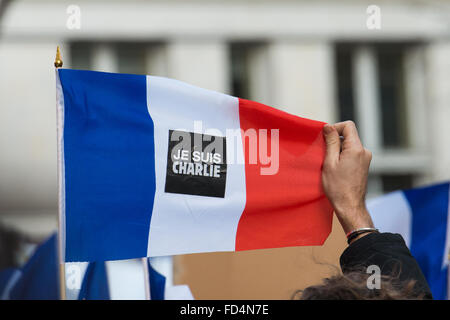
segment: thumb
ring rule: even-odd
[[[323,128],[323,134],[325,139],[326,145],[326,149],[325,162],[333,162],[338,161],[340,152],[341,143],[339,135],[337,131],[332,125],[326,124]]]

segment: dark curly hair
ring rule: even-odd
[[[420,300],[424,299],[424,295],[417,291],[415,286],[416,284],[414,280],[404,282],[400,282],[397,277],[389,276],[381,276],[380,289],[369,289],[367,285],[367,281],[370,275],[364,272],[355,271],[338,275],[324,279],[322,284],[308,287],[303,290],[299,290],[295,292],[292,298],[302,300]]]

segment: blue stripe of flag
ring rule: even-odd
[[[427,187],[408,190],[404,191],[405,196],[409,203],[412,211],[412,232],[410,249],[412,254],[418,262],[428,282],[433,295],[434,299],[447,299],[448,267],[443,268],[443,261],[448,257],[445,251],[447,231],[447,223],[449,207],[449,183],[445,183]]]
[[[66,261],[94,261],[124,259],[146,256],[150,223],[155,191],[154,125],[147,109],[146,77],[141,75],[115,74],[76,70],[60,69],[59,73],[64,95],[64,153],[65,177]]]
[[[12,300],[55,300],[60,298],[59,293],[59,277],[57,253],[57,238],[56,234],[54,234],[37,248],[27,263],[22,268],[22,275],[10,292],[9,298]]]

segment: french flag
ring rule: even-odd
[[[68,300],[143,300],[147,299],[156,300],[194,300],[188,285],[172,285],[171,278],[161,260],[154,262],[155,258],[147,259],[140,259],[99,262],[81,262],[67,263],[65,267],[66,271],[66,292]],[[60,292],[57,249],[57,233],[53,234],[35,249],[32,255],[22,267],[0,270],[0,300],[55,300],[60,298]],[[150,292],[146,297],[146,286]]]
[[[83,280],[79,292],[73,289],[72,297],[81,300],[144,300],[148,299],[153,300],[195,300],[188,285],[172,285],[167,281],[167,277],[154,266],[153,258],[149,259],[145,258],[145,262],[141,259],[110,261],[72,263],[68,265],[78,267],[83,275]],[[147,268],[148,272],[144,272],[143,268]],[[146,292],[147,287],[149,291],[148,296]],[[148,281],[148,286],[143,282]]]
[[[325,152],[325,144],[321,133],[324,123],[298,117],[258,103],[203,89],[175,80],[151,76],[120,74],[64,69],[57,69],[57,89],[60,228],[63,232],[64,261],[97,261],[218,251],[233,251],[294,246],[321,245],[330,233],[332,222],[332,209],[323,191],[321,183],[321,169]]]
[[[449,271],[450,247],[450,182],[413,189],[396,191],[380,197],[368,200],[367,206],[376,227],[381,231],[401,234],[410,250],[421,268],[429,284],[434,299],[449,299],[448,290],[450,285],[448,275]]]

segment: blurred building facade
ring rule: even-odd
[[[300,116],[330,122],[351,119],[357,123],[362,140],[374,154],[369,183],[369,197],[397,189],[450,179],[450,136],[448,132],[450,117],[450,1],[355,1],[233,0],[107,1],[97,0],[85,1],[12,1],[3,17],[0,29],[0,220],[38,237],[45,235],[56,226],[56,125],[54,71],[52,65],[57,44],[61,46],[65,67],[115,72],[149,74],[170,77],[203,87],[258,101]],[[206,298],[288,298],[288,291],[277,286],[294,289],[313,283],[329,271],[317,272],[311,278],[292,283],[290,276],[273,277],[268,269],[259,275],[267,285],[256,286],[250,281],[241,288],[242,278],[225,272],[238,269],[242,274],[250,264],[255,269],[273,259],[269,264],[275,270],[283,269],[292,254],[298,259],[300,251],[281,249],[276,254],[267,249],[258,253],[214,254],[180,257],[175,267],[193,287],[194,296]],[[336,224],[324,248],[304,249],[300,255],[316,254],[334,266],[345,243]],[[210,283],[196,284],[193,268],[212,277],[221,277],[220,291]],[[371,29],[366,25],[372,14],[368,7],[375,4],[381,11],[380,29]],[[295,274],[297,263],[291,263],[287,275]],[[80,28],[73,24],[79,12]]]

